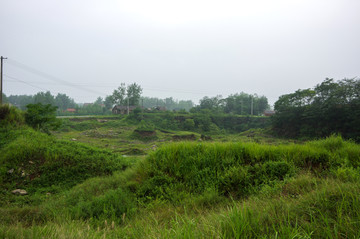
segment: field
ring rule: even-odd
[[[191,131],[167,130],[139,123],[134,124],[121,117],[98,117],[65,119],[61,128],[49,135],[34,130],[23,124],[20,117],[14,113],[12,118],[1,124],[0,161],[0,182],[2,186],[0,194],[0,238],[7,238],[360,238],[360,146],[335,135],[328,138],[314,141],[299,141],[280,139],[271,136],[267,130],[255,129],[236,134],[224,133],[213,133],[206,135]],[[11,193],[15,189],[24,189],[28,194],[22,195]]]

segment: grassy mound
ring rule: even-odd
[[[5,143],[0,156],[0,183],[2,186],[1,193],[2,197],[11,196],[10,191],[19,188],[24,189],[30,194],[37,192],[44,194],[48,192],[52,193],[72,187],[88,178],[103,175],[110,175],[113,171],[123,169],[126,165],[122,162],[122,157],[106,151],[79,144],[74,142],[59,141],[52,137],[29,128],[23,128],[15,132],[13,130],[9,141]]]
[[[291,144],[272,146],[253,143],[228,143],[182,142],[165,145],[122,172],[127,164],[121,156],[75,142],[62,141],[23,126],[17,129],[4,124],[0,132],[0,182],[1,186],[0,237],[9,238],[63,238],[67,237],[80,238],[252,238],[355,238],[359,237],[360,201],[360,146],[336,136],[302,144]],[[26,189],[29,194],[25,196],[12,195],[10,191],[16,188]]]
[[[149,156],[143,164],[142,184],[139,186],[138,195],[145,198],[163,198],[171,201],[182,200],[189,194],[201,194],[209,190],[217,191],[219,195],[240,198],[251,194],[259,190],[265,185],[270,185],[276,181],[281,181],[294,175],[301,170],[309,170],[319,175],[327,175],[342,168],[355,168],[359,166],[360,160],[360,147],[350,142],[345,142],[339,137],[334,136],[324,140],[311,142],[301,145],[289,145],[271,146],[252,143],[179,143],[171,144],[161,148]]]

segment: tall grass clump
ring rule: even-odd
[[[258,189],[263,185],[267,184],[275,180],[282,180],[287,177],[293,175],[295,169],[291,163],[281,160],[280,156],[277,152],[271,153],[273,149],[267,146],[253,144],[213,143],[178,143],[165,146],[149,156],[143,166],[146,173],[146,178],[142,183],[138,192],[143,197],[152,197],[150,198],[163,197],[172,200],[185,191],[192,194],[201,194],[210,190],[215,190],[221,195],[229,195],[237,198],[245,196]]]
[[[333,136],[320,141],[314,141],[299,145],[292,144],[288,145],[271,146],[252,143],[206,143],[186,142],[169,144],[150,154],[142,166],[142,182],[137,192],[140,197],[151,199],[156,198],[161,198],[172,201],[181,200],[181,195],[186,196],[186,192],[192,194],[202,194],[208,190],[216,191],[219,195],[240,198],[255,193],[265,185],[271,185],[275,182],[284,180],[303,170],[309,170],[320,175],[330,175],[332,171],[342,167],[357,167],[360,162],[359,155],[360,146],[343,140],[338,136]]]
[[[6,104],[2,105],[0,105],[0,149],[6,144],[13,139],[17,137],[15,128],[16,129],[20,127],[24,127],[24,123],[25,121],[23,112],[22,112],[18,109],[16,107],[12,107]]]
[[[325,180],[315,185],[310,186],[314,180],[310,177],[306,178],[300,177],[300,184],[304,184],[304,178],[308,183],[305,189],[300,189],[298,179],[290,181],[286,186],[295,189],[302,196],[294,199],[291,194],[286,194],[278,197],[253,201],[233,207],[230,212],[220,216],[219,220],[221,224],[221,233],[224,238],[287,238],[358,238],[360,234],[358,229],[360,225],[360,206],[359,185],[345,183],[334,180]]]
[[[7,104],[2,104],[4,105],[0,105],[0,127],[18,126],[24,124],[25,118],[24,120],[24,115],[20,110],[15,107],[10,106]]]
[[[0,156],[0,182],[3,186],[2,189],[4,194],[9,194],[11,190],[18,188],[22,188],[26,190],[31,194],[37,191],[52,192],[69,188],[83,181],[88,178],[103,175],[109,175],[114,171],[123,169],[127,166],[123,162],[122,157],[107,151],[87,146],[74,142],[60,141],[43,133],[28,128],[26,129],[21,129],[21,134],[2,148],[2,152]]]

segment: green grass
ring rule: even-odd
[[[13,132],[14,137],[2,147],[0,158],[0,182],[2,186],[0,195],[2,205],[14,202],[14,200],[21,204],[30,203],[25,200],[17,200],[20,198],[11,194],[11,191],[18,188],[24,189],[30,194],[38,194],[45,198],[47,193],[54,193],[68,189],[89,178],[102,175],[109,175],[114,171],[123,169],[128,166],[125,160],[120,156],[107,151],[77,143],[57,140],[53,137],[33,130],[29,128],[21,128],[17,133]],[[25,196],[20,199],[28,198],[30,196]]]
[[[212,136],[212,141],[171,142],[173,135],[187,135],[193,132],[157,130],[157,139],[147,142],[130,138],[137,126],[118,118],[85,119],[68,120],[61,132],[49,136],[25,127],[15,111],[12,123],[3,123],[0,132],[0,176],[1,181],[0,238],[360,238],[360,145],[335,136],[315,141],[296,143],[267,137],[263,130],[250,131],[239,135],[224,135]],[[10,190],[23,187],[30,193],[25,196],[12,195]],[[121,157],[134,151],[146,155]]]

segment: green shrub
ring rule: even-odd
[[[71,213],[72,217],[79,219],[96,219],[101,221],[108,220],[116,221],[121,223],[122,218],[131,216],[135,212],[136,208],[136,201],[133,195],[125,190],[120,188],[108,190],[105,194],[99,196],[93,197],[85,201],[81,200],[74,206],[70,207],[69,210]]]
[[[273,198],[261,200],[253,200],[248,204],[246,203],[239,207],[234,207],[229,213],[222,216],[218,221],[221,225],[221,235],[225,238],[358,238],[360,235],[359,231],[360,207],[359,185],[342,183],[338,183],[333,181],[324,181],[320,186],[311,179],[302,178],[300,183],[293,182],[292,184],[302,185],[308,189],[302,190],[302,197],[293,200],[288,197],[293,195],[287,193],[287,197]],[[296,192],[300,192],[297,188]]]
[[[4,187],[9,190],[16,185],[18,187],[23,187],[27,190],[32,193],[42,188],[49,187],[56,185],[66,188],[71,187],[84,180],[91,177],[110,174],[114,171],[122,169],[126,166],[122,161],[121,157],[104,150],[97,149],[74,142],[59,141],[52,137],[42,133],[29,129],[20,129],[18,137],[4,146],[0,158],[0,182],[8,186]],[[13,173],[8,173],[9,170],[13,170]]]
[[[193,130],[195,127],[195,123],[193,119],[186,119],[184,123],[184,129],[189,130]]]
[[[27,124],[35,129],[40,130],[45,133],[50,134],[50,130],[55,130],[59,128],[61,124],[60,120],[56,118],[56,111],[57,107],[53,106],[50,104],[44,105],[40,103],[36,103],[38,104],[29,104],[25,107],[27,107],[27,111],[25,113],[25,120]]]
[[[16,127],[24,124],[25,119],[24,118],[23,112],[22,112],[18,109],[16,107],[10,106],[7,104],[2,104],[4,105],[0,105],[0,128],[5,127]]]

